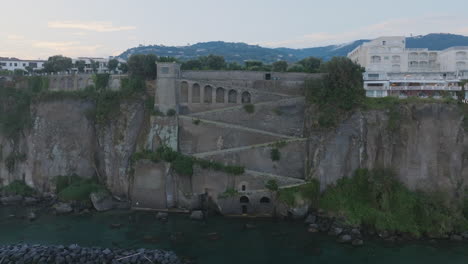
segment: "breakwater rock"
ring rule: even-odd
[[[23,263],[55,263],[59,264],[72,263],[83,263],[87,264],[100,263],[150,263],[173,264],[179,264],[184,263],[172,252],[160,250],[138,249],[137,250],[100,248],[93,247],[91,248],[81,247],[77,245],[63,246],[61,245],[57,246],[35,245],[20,244],[14,245],[0,246],[0,263],[4,264]]]

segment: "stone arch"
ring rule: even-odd
[[[206,85],[204,88],[204,103],[212,103],[213,93],[213,89],[210,85]]]
[[[249,198],[246,196],[241,196],[239,200],[240,203],[249,203]]]
[[[196,83],[192,85],[192,103],[200,103],[200,85],[197,83]]]
[[[225,89],[221,87],[218,87],[216,90],[216,103],[224,103],[225,101]]]
[[[188,103],[189,94],[188,92],[189,86],[187,82],[183,81],[180,86],[180,102],[183,103]]]
[[[232,90],[229,91],[228,96],[228,103],[237,103],[237,91],[232,89]]]
[[[68,77],[67,80],[67,87],[68,89],[72,89],[74,88],[73,79],[72,77]]]
[[[65,89],[66,87],[67,82],[66,84],[66,78],[64,77],[63,76],[60,80],[59,89]]]
[[[260,203],[265,204],[266,203],[270,203],[270,198],[263,196],[265,197],[263,197],[260,199]]]
[[[87,83],[86,87],[87,86],[93,86],[94,84],[93,80],[90,78],[88,78]]]
[[[251,94],[249,92],[245,91],[244,91],[241,96],[242,103],[245,104],[251,103]]]
[[[80,78],[78,78],[77,83],[77,87],[78,89],[82,89],[85,88],[83,84],[83,80],[80,76]]]

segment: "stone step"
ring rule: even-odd
[[[301,101],[305,100],[305,97],[301,96],[299,97],[292,97],[284,99],[273,101],[262,102],[258,103],[254,103],[253,105],[258,106],[262,105],[277,104],[286,102],[290,102]],[[199,115],[204,115],[202,114],[221,112],[234,109],[241,109],[245,106],[243,105],[235,105],[237,106],[228,107],[200,112],[189,114],[189,116],[193,116],[195,117]]]
[[[272,141],[274,142],[269,142],[265,143],[252,145],[233,148],[219,150],[200,153],[195,153],[191,155],[199,158],[203,158],[220,154],[222,154],[241,151],[254,148],[266,147],[273,144],[277,143],[279,141]],[[308,139],[306,138],[292,138],[285,140],[281,140],[286,143],[300,141],[305,141]]]
[[[287,139],[299,139],[296,137],[294,137],[282,134],[275,133],[263,130],[255,129],[242,126],[238,125],[215,121],[205,119],[195,118],[191,116],[183,115],[179,115],[179,119],[180,118],[188,120],[200,120],[200,122],[202,122],[215,125],[226,128],[229,128],[242,130],[250,132],[263,134]]]

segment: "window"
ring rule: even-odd
[[[271,74],[270,73],[266,73],[265,76],[265,80],[271,80]]]
[[[169,68],[167,67],[162,67],[161,69],[161,73],[164,74],[168,74],[169,72]]]
[[[389,60],[389,58],[390,57],[386,56],[385,55],[384,60]]]
[[[368,83],[367,86],[370,87],[382,87],[385,85],[382,83]]]
[[[386,41],[382,41],[382,45],[386,45]]]
[[[242,185],[241,190],[244,191],[246,190],[246,186],[244,185]]]
[[[379,74],[368,74],[368,77],[371,78],[379,78]]]

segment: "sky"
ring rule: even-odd
[[[406,36],[433,33],[450,33],[468,35],[468,0],[448,0],[444,1],[426,0],[321,0],[164,0],[2,0],[0,18],[0,56],[27,59],[46,59],[50,56],[59,54],[71,57],[85,56],[102,57],[118,55],[127,49],[140,45],[152,45],[181,46],[209,41],[243,42],[268,47],[279,47],[302,48],[345,43],[359,39],[372,39],[380,36],[401,35]]]

